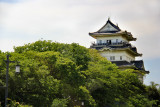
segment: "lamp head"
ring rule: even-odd
[[[16,65],[16,73],[19,73],[20,71],[20,65]]]

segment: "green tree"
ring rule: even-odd
[[[148,96],[150,100],[155,100],[156,102],[156,104],[154,104],[155,107],[159,105],[160,107],[160,93],[159,88],[160,90],[160,85],[155,83],[153,81],[149,83],[151,84],[148,86],[147,87]]]
[[[67,99],[54,99],[52,103],[51,107],[67,107],[67,103],[68,103]]]
[[[138,75],[134,72],[140,72],[130,69],[124,71],[120,71],[117,66],[101,56],[97,51],[92,49],[88,49],[75,43],[70,44],[66,44],[49,41],[44,40],[44,41],[39,40],[33,43],[27,44],[23,46],[14,47],[14,52],[4,53],[0,51],[0,83],[3,87],[5,84],[5,78],[6,66],[4,61],[6,57],[5,54],[10,54],[10,60],[15,61],[19,61],[21,66],[21,71],[19,74],[15,74],[15,67],[16,63],[10,63],[9,82],[9,97],[11,101],[18,102],[23,105],[31,105],[35,107],[68,106],[82,106],[83,104],[87,107],[120,106],[135,106],[139,107],[143,105],[149,106],[154,104],[154,102],[152,94],[148,94],[149,90],[148,87],[146,91],[146,86],[141,83],[138,79]],[[0,91],[0,103],[1,101],[3,106],[4,102],[4,91],[2,88]]]

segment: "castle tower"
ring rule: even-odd
[[[110,19],[108,19],[108,20],[104,26],[96,32],[89,33],[90,36],[96,39],[96,43],[92,43],[92,44],[90,47],[90,48],[98,50],[101,55],[111,61],[111,62],[116,64],[119,68],[120,69],[124,70],[125,69],[129,69],[127,68],[138,70],[144,74],[148,74],[150,72],[145,70],[143,60],[135,60],[135,57],[139,57],[143,55],[137,52],[137,48],[131,45],[130,41],[136,41],[136,40],[130,32],[124,31],[119,28],[117,24],[117,26],[110,21]],[[142,82],[143,80],[143,76],[140,72],[139,77],[139,78]]]

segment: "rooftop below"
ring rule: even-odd
[[[137,60],[129,62],[125,61],[113,61],[111,62],[115,64],[120,68],[125,68],[126,67],[131,68],[137,70],[143,71],[144,73],[149,74],[149,73],[150,72],[145,70],[143,60]]]

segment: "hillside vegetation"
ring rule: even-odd
[[[157,106],[159,103],[157,99],[160,97],[153,98],[153,87],[146,86],[141,83],[138,79],[136,73],[132,73],[136,71],[129,69],[124,71],[120,71],[117,66],[109,61],[105,58],[101,57],[96,50],[88,49],[75,43],[69,44],[65,44],[48,41],[37,41],[33,43],[24,45],[25,46],[14,47],[14,52],[0,52],[0,86],[5,86],[6,65],[4,60],[6,60],[6,55],[9,54],[11,61],[19,61],[21,66],[21,72],[17,74],[15,71],[15,65],[18,63],[10,63],[9,75],[9,105],[12,107],[31,107],[29,106],[38,107],[78,107],[82,106],[89,107],[128,107],[148,107]],[[2,106],[4,106],[4,89],[0,87],[0,101]],[[157,94],[159,92],[156,87]]]

